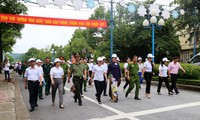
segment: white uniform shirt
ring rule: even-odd
[[[125,63],[124,65],[124,69],[127,69],[128,65],[128,63]]]
[[[104,73],[106,73],[106,68],[105,70],[104,66],[100,65],[102,66],[96,65],[93,66],[93,71],[92,71],[94,74],[94,80],[100,81],[104,81]]]
[[[64,76],[64,71],[62,67],[56,68],[58,67],[53,67],[52,69],[51,67],[50,74],[51,76],[52,74],[53,78],[62,78],[63,74]]]
[[[36,66],[38,65],[34,66],[38,69],[39,69],[39,70],[43,76],[43,73],[44,75],[43,68],[40,66]],[[42,80],[43,81],[44,81],[43,77]]]
[[[161,64],[159,67],[159,71],[162,71],[160,72],[162,73],[159,72],[159,76],[162,77],[167,77],[168,75],[167,76],[168,67],[165,65],[162,66]]]
[[[107,74],[108,69],[108,65],[109,64],[105,63],[102,65],[106,72]]]
[[[144,64],[142,63],[138,63],[139,70],[138,71],[138,72],[142,72],[143,67],[144,69]]]
[[[146,72],[152,72],[152,65],[150,61],[149,63],[148,59],[144,64],[144,66],[146,69],[145,73]]]
[[[5,65],[4,70],[7,71],[9,71],[10,64],[8,63],[6,64]]]
[[[92,63],[88,63],[89,69],[89,71],[92,71],[93,69],[94,64]]]
[[[28,79],[26,80],[35,81],[39,80],[39,77],[43,75],[42,74],[38,68],[34,67],[35,68],[29,67],[25,70],[25,72],[24,76]]]

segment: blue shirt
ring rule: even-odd
[[[118,63],[113,63],[113,62],[108,65],[108,70],[107,75],[112,74],[112,75],[116,80],[117,82],[121,77],[121,72],[120,67]]]

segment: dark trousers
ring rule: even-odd
[[[75,93],[74,98],[79,100],[79,103],[82,103],[81,96],[82,88],[83,82],[83,78],[73,77],[73,83],[75,87]]]
[[[107,89],[107,85],[106,78],[104,76],[103,87],[104,95],[106,95]]]
[[[55,84],[53,85],[52,86],[52,101],[54,104],[56,95],[57,88],[59,92],[58,91],[59,95],[59,105],[62,105],[63,103],[63,82],[62,78],[53,78]]]
[[[51,84],[50,75],[44,75],[44,77],[46,84],[45,89],[45,93],[47,96],[50,92],[50,88]]]
[[[171,83],[171,88],[172,92],[174,89],[176,93],[178,92],[177,85],[176,87],[177,79],[177,74],[170,74],[171,75],[171,79],[172,85]]]
[[[144,77],[146,81],[146,93],[149,94],[150,94],[150,90],[151,86],[152,74],[153,76],[152,72],[145,72],[144,75]]]
[[[5,80],[10,80],[10,72],[6,70],[4,72],[5,76]]]
[[[166,86],[168,90],[168,92],[171,92],[171,89],[169,83],[168,77],[159,77],[159,81],[158,85],[157,92],[160,93],[161,85],[162,87],[162,82],[164,81]]]
[[[102,81],[94,80],[94,82],[96,90],[96,96],[98,100],[98,102],[101,102],[101,95],[103,91],[104,87],[104,81]]]
[[[89,71],[89,76],[91,79],[92,73],[92,71]],[[89,79],[88,84],[91,85],[91,81]]]
[[[65,89],[64,89],[67,79],[66,74],[64,74],[63,85],[63,94],[65,94]]]
[[[32,81],[28,81],[28,85],[29,95],[29,102],[32,108],[34,108],[37,104],[38,95],[39,81],[34,82]]]
[[[111,89],[112,82],[110,80],[109,89],[109,96],[112,97],[112,87]],[[121,83],[121,79],[120,78],[117,82],[117,87],[119,87]],[[112,99],[112,98],[111,97],[111,99]]]
[[[126,82],[124,86],[123,87],[125,90],[126,88],[130,83],[130,82],[127,78],[126,76],[125,78]]]

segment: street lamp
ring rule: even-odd
[[[198,10],[195,6],[194,13],[195,18],[194,25],[194,31],[193,29],[194,33],[194,44],[193,55],[196,55],[196,29],[197,31],[196,25],[196,21],[197,17],[196,19],[198,12]]]
[[[54,48],[53,48],[51,52],[52,56],[52,62],[54,62],[56,52]]]
[[[163,26],[164,26],[165,23],[163,19],[161,18],[158,22],[157,20],[157,16],[156,18],[157,12],[158,11],[152,10],[151,9],[150,14],[148,10],[147,12],[147,16],[146,14],[147,18],[143,21],[143,26],[146,28],[152,28],[152,53],[155,57],[155,51],[154,53],[155,49],[155,45],[154,47],[155,43],[155,27],[160,28]],[[153,61],[154,63],[154,58]],[[151,20],[148,20],[149,19]]]

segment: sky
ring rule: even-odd
[[[27,52],[29,48],[34,47],[36,47],[38,49],[44,48],[53,44],[58,45],[67,45],[72,36],[74,32],[77,27],[70,27],[54,26],[34,25],[30,25],[26,24],[24,29],[21,31],[22,35],[23,36],[19,39],[17,39],[16,43],[13,47],[13,53],[23,53]],[[79,11],[71,9],[60,9],[56,7],[45,7],[47,8],[36,6],[37,5],[32,5],[29,3],[24,4],[28,7],[28,15],[33,16],[49,17],[58,18],[77,19],[88,19],[93,12],[94,11],[89,9],[85,10],[81,10]],[[164,5],[162,4],[168,5],[172,0],[155,0],[157,1],[155,3]]]

